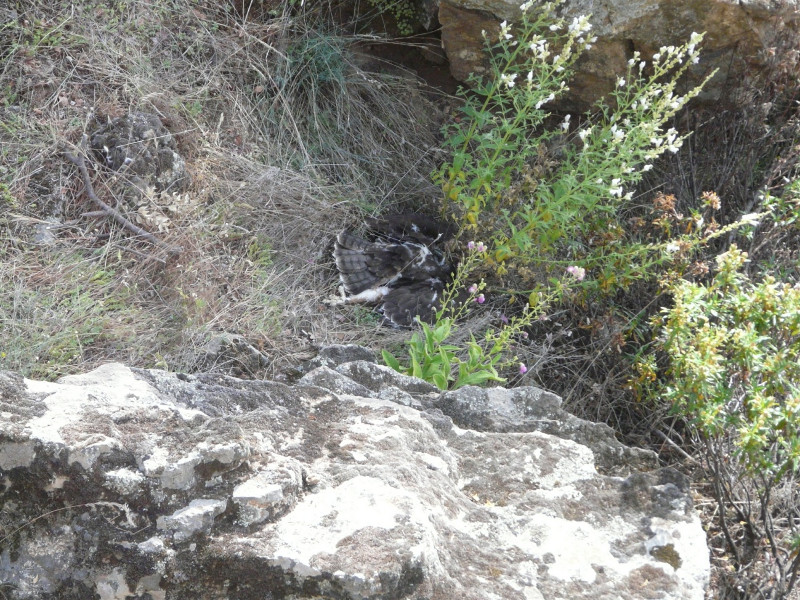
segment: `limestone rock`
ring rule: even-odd
[[[598,99],[612,90],[617,77],[624,74],[628,60],[636,50],[647,60],[661,47],[686,43],[692,32],[707,32],[702,48],[701,61],[690,72],[691,83],[697,84],[716,67],[720,70],[703,91],[701,98],[707,100],[726,99],[738,89],[743,81],[766,66],[770,52],[780,32],[797,34],[800,29],[797,0],[566,0],[562,13],[569,20],[578,15],[592,15],[593,34],[598,36],[597,44],[578,62],[576,78],[570,84],[570,93],[558,104],[561,110],[586,110]],[[471,72],[481,73],[486,69],[481,31],[497,32],[499,21],[518,21],[520,0],[441,0],[439,14],[442,30],[442,42],[451,64],[451,71],[455,78],[464,81]]]
[[[222,375],[182,375],[112,364],[50,384],[0,372],[0,581],[8,599],[150,598],[155,599],[307,599],[520,600],[561,598],[702,600],[709,576],[709,551],[684,478],[674,471],[656,469],[653,455],[621,446],[607,427],[584,422],[562,411],[558,397],[533,387],[510,390],[469,388],[443,394],[428,384],[376,365],[364,351],[328,350],[326,361],[291,386],[275,382],[245,381]],[[358,360],[336,362],[348,355]]]
[[[238,377],[253,378],[271,363],[268,357],[241,335],[224,332],[213,336],[200,352],[194,362],[193,371],[229,373]]]

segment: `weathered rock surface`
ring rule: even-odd
[[[627,62],[636,50],[647,60],[661,47],[686,43],[692,32],[707,32],[702,48],[701,62],[692,69],[690,83],[697,84],[716,68],[720,70],[700,96],[705,100],[728,99],[740,88],[742,82],[765,68],[779,36],[797,35],[800,28],[797,0],[566,0],[561,13],[570,20],[577,15],[592,15],[593,33],[599,37],[597,43],[577,64],[578,73],[560,107],[567,110],[584,110],[612,90],[617,77],[625,73]],[[497,31],[499,21],[519,21],[521,0],[441,0],[439,14],[442,30],[442,41],[455,78],[464,81],[471,72],[481,73],[486,68],[481,31]]]
[[[328,350],[294,386],[207,375],[190,376],[110,365],[54,383],[26,380],[12,373],[0,373],[0,586],[6,598],[110,599],[275,599],[292,598],[453,600],[591,598],[703,599],[709,567],[704,533],[692,508],[686,481],[671,470],[656,470],[653,454],[622,447],[607,427],[584,422],[562,411],[558,397],[535,388],[463,390],[441,394],[435,387],[369,362],[370,353],[350,347]]]

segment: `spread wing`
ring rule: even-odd
[[[392,289],[384,298],[381,310],[385,318],[396,326],[409,327],[414,324],[414,317],[419,316],[423,321],[431,322],[440,305],[442,293],[445,285],[443,280],[439,278],[430,278],[426,280],[418,281]]]
[[[368,242],[346,232],[341,232],[337,238],[334,248],[334,256],[345,291],[349,294],[358,294],[371,288],[390,285],[399,279],[405,269],[417,259],[414,246],[403,244]]]
[[[421,214],[387,216],[382,220],[371,219],[367,223],[367,240],[346,231],[340,233],[335,241],[333,253],[342,284],[347,295],[346,302],[380,303],[380,309],[387,321],[397,326],[413,326],[416,315],[428,323],[432,320],[441,302],[441,296],[452,270],[438,244],[452,235],[453,230],[441,221]]]
[[[396,242],[414,241],[428,245],[432,243],[441,243],[454,235],[456,226],[431,216],[417,213],[390,215],[379,219],[371,218],[367,220],[367,227],[376,238]]]

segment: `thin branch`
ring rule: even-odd
[[[699,464],[699,462],[693,457],[687,453],[670,438],[665,434],[659,430],[656,429],[652,431],[661,438],[677,452],[687,460],[694,464]]]
[[[116,209],[108,205],[97,196],[95,192],[82,154],[73,154],[65,150],[63,156],[77,167],[81,175],[85,188],[86,193],[89,197],[104,213],[112,218],[125,228],[155,245],[166,250],[170,255],[177,255],[183,252],[181,248],[168,244],[130,221]]]
[[[738,548],[727,526],[725,515],[725,511],[726,503],[723,497],[721,486],[721,482],[723,477],[722,468],[719,462],[719,458],[711,446],[710,440],[706,439],[706,453],[709,459],[708,463],[712,470],[711,484],[715,497],[720,508],[719,517],[719,522],[720,528],[724,535],[730,549],[734,555],[737,566],[741,566],[742,558]]]

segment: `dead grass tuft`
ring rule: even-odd
[[[210,339],[222,332],[239,334],[268,357],[271,366],[255,376],[269,376],[312,355],[317,345],[390,339],[398,333],[380,331],[367,312],[323,307],[320,300],[334,291],[336,280],[330,257],[330,242],[338,231],[369,213],[422,207],[434,195],[429,176],[435,164],[435,110],[414,77],[398,69],[382,74],[353,49],[358,40],[301,15],[283,14],[261,22],[245,21],[225,4],[184,0],[126,5],[36,1],[22,8],[1,8],[0,135],[0,321],[6,337],[0,356],[0,366],[38,377],[53,378],[117,359],[134,366],[192,370]],[[72,165],[62,158],[62,149],[75,146],[100,123],[135,110],[156,113],[175,137],[192,177],[186,200],[154,208],[147,222],[160,239],[184,250],[175,258],[135,237],[107,218],[84,215],[94,210]],[[91,174],[97,196],[138,222],[111,173],[95,166]]]

